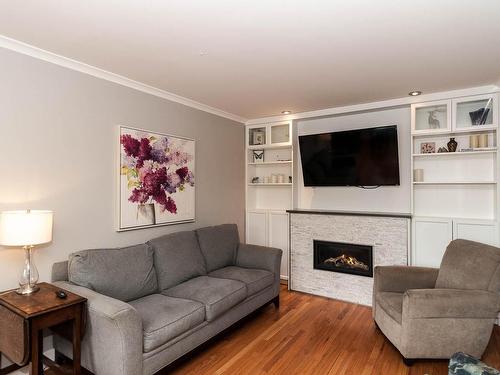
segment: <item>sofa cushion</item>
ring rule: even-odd
[[[486,290],[499,292],[500,282],[494,279],[500,279],[500,250],[499,248],[476,242],[458,239],[450,242],[443,257],[435,287],[449,289]]]
[[[226,279],[238,280],[246,284],[248,296],[250,296],[260,291],[273,284],[274,274],[265,270],[244,268],[235,266],[228,266],[209,273],[209,276]]]
[[[402,315],[403,299],[404,293],[388,292],[378,292],[376,301],[381,308],[393,319],[401,325],[402,319]]]
[[[246,285],[240,281],[216,278],[207,276],[201,276],[185,282],[174,287],[163,291],[162,294],[173,297],[194,300],[204,304],[206,311],[206,320],[210,322],[246,298],[247,294]]]
[[[97,292],[126,302],[151,294],[158,292],[157,279],[153,262],[153,250],[146,244],[121,248],[84,250],[69,255],[68,273],[69,281],[77,285],[91,289]]]
[[[182,282],[201,275],[206,275],[205,261],[200,249],[195,231],[183,231],[162,236],[149,241],[148,243],[154,250],[154,262],[159,284],[160,290],[167,289],[179,284]]]
[[[208,272],[227,266],[234,265],[236,255],[236,251],[239,243],[239,238],[237,226],[234,224],[226,224],[217,226],[203,228],[196,230],[200,247],[206,262]]]
[[[154,349],[203,322],[205,318],[205,306],[201,303],[195,301],[177,298],[174,298],[159,294],[154,294],[129,302],[138,312],[142,319],[144,340],[143,347],[143,352],[148,352]]]

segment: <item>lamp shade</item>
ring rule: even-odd
[[[53,212],[42,210],[20,210],[18,211],[5,211],[0,213],[0,245],[9,246],[24,246],[37,245],[47,243],[52,240]]]

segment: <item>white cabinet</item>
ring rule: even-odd
[[[268,215],[267,212],[263,212],[249,211],[247,214],[247,226],[246,231],[247,243],[257,245],[263,246],[267,246],[268,241],[267,230],[267,219]]]
[[[446,247],[453,238],[453,233],[452,220],[444,218],[413,218],[413,228],[412,265],[430,267],[439,267]]]
[[[267,246],[279,248],[283,251],[280,275],[282,279],[288,279],[288,265],[289,233],[288,215],[285,211],[263,210],[256,211],[247,211],[247,218],[246,239],[247,243],[263,246]]]
[[[495,246],[499,246],[499,236],[497,223],[493,221],[477,220],[469,220],[457,219],[453,221],[453,231],[455,239],[466,239],[489,244]]]
[[[412,238],[413,243],[412,250],[412,265],[416,266],[439,267],[447,246],[453,239],[466,239],[493,245],[498,247],[499,241],[498,223],[493,220],[486,220],[443,218],[421,217],[413,217]]]
[[[269,246],[277,248],[283,250],[281,266],[281,274],[282,278],[288,278],[288,247],[289,240],[288,229],[289,231],[288,215],[286,212],[274,211],[269,211],[268,216],[268,231]]]

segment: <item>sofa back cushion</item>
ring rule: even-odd
[[[202,254],[194,231],[183,231],[162,236],[149,241],[148,244],[154,249],[154,262],[157,274],[159,287],[162,290],[170,288],[192,278],[206,274],[205,261]]]
[[[153,251],[146,243],[129,247],[110,249],[96,249],[80,251],[69,255],[68,276],[70,282],[93,290],[99,293],[127,302],[154,293],[158,291],[157,279],[153,261]]]
[[[238,230],[236,224],[223,224],[223,225],[208,227],[196,230],[201,251],[205,259],[207,267],[207,271],[210,272],[223,267],[233,265],[235,260],[237,248],[239,243],[239,239]]]
[[[450,242],[443,257],[435,287],[440,288],[478,290],[487,290],[500,292],[500,248],[476,242],[459,239]]]

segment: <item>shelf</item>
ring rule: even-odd
[[[477,127],[471,128],[456,129],[452,131],[435,131],[412,133],[412,136],[416,138],[423,137],[436,137],[453,135],[458,134],[462,134],[482,132],[492,132],[497,131],[498,127],[497,125],[478,125]]]
[[[248,145],[248,150],[257,150],[276,149],[281,149],[292,148],[292,145],[290,144],[282,145],[264,144],[266,145]]]
[[[267,162],[257,163],[251,162],[247,164],[249,165],[257,166],[266,165],[271,165],[292,164],[292,163],[291,159],[290,161],[281,161]]]
[[[470,155],[489,154],[493,154],[497,153],[497,148],[493,148],[495,149],[486,150],[482,150],[463,152],[454,152],[432,153],[424,153],[414,154],[411,156],[416,157],[437,157],[446,156],[448,157],[460,155],[460,156],[465,155]]]
[[[414,185],[482,185],[486,184],[493,185],[497,183],[498,182],[492,181],[447,181],[449,182],[444,181],[440,181],[430,182],[425,181],[423,182],[413,182]]]
[[[290,183],[248,183],[248,186],[257,187],[257,186],[268,187],[280,187],[278,186],[285,187],[291,186],[294,184]]]

